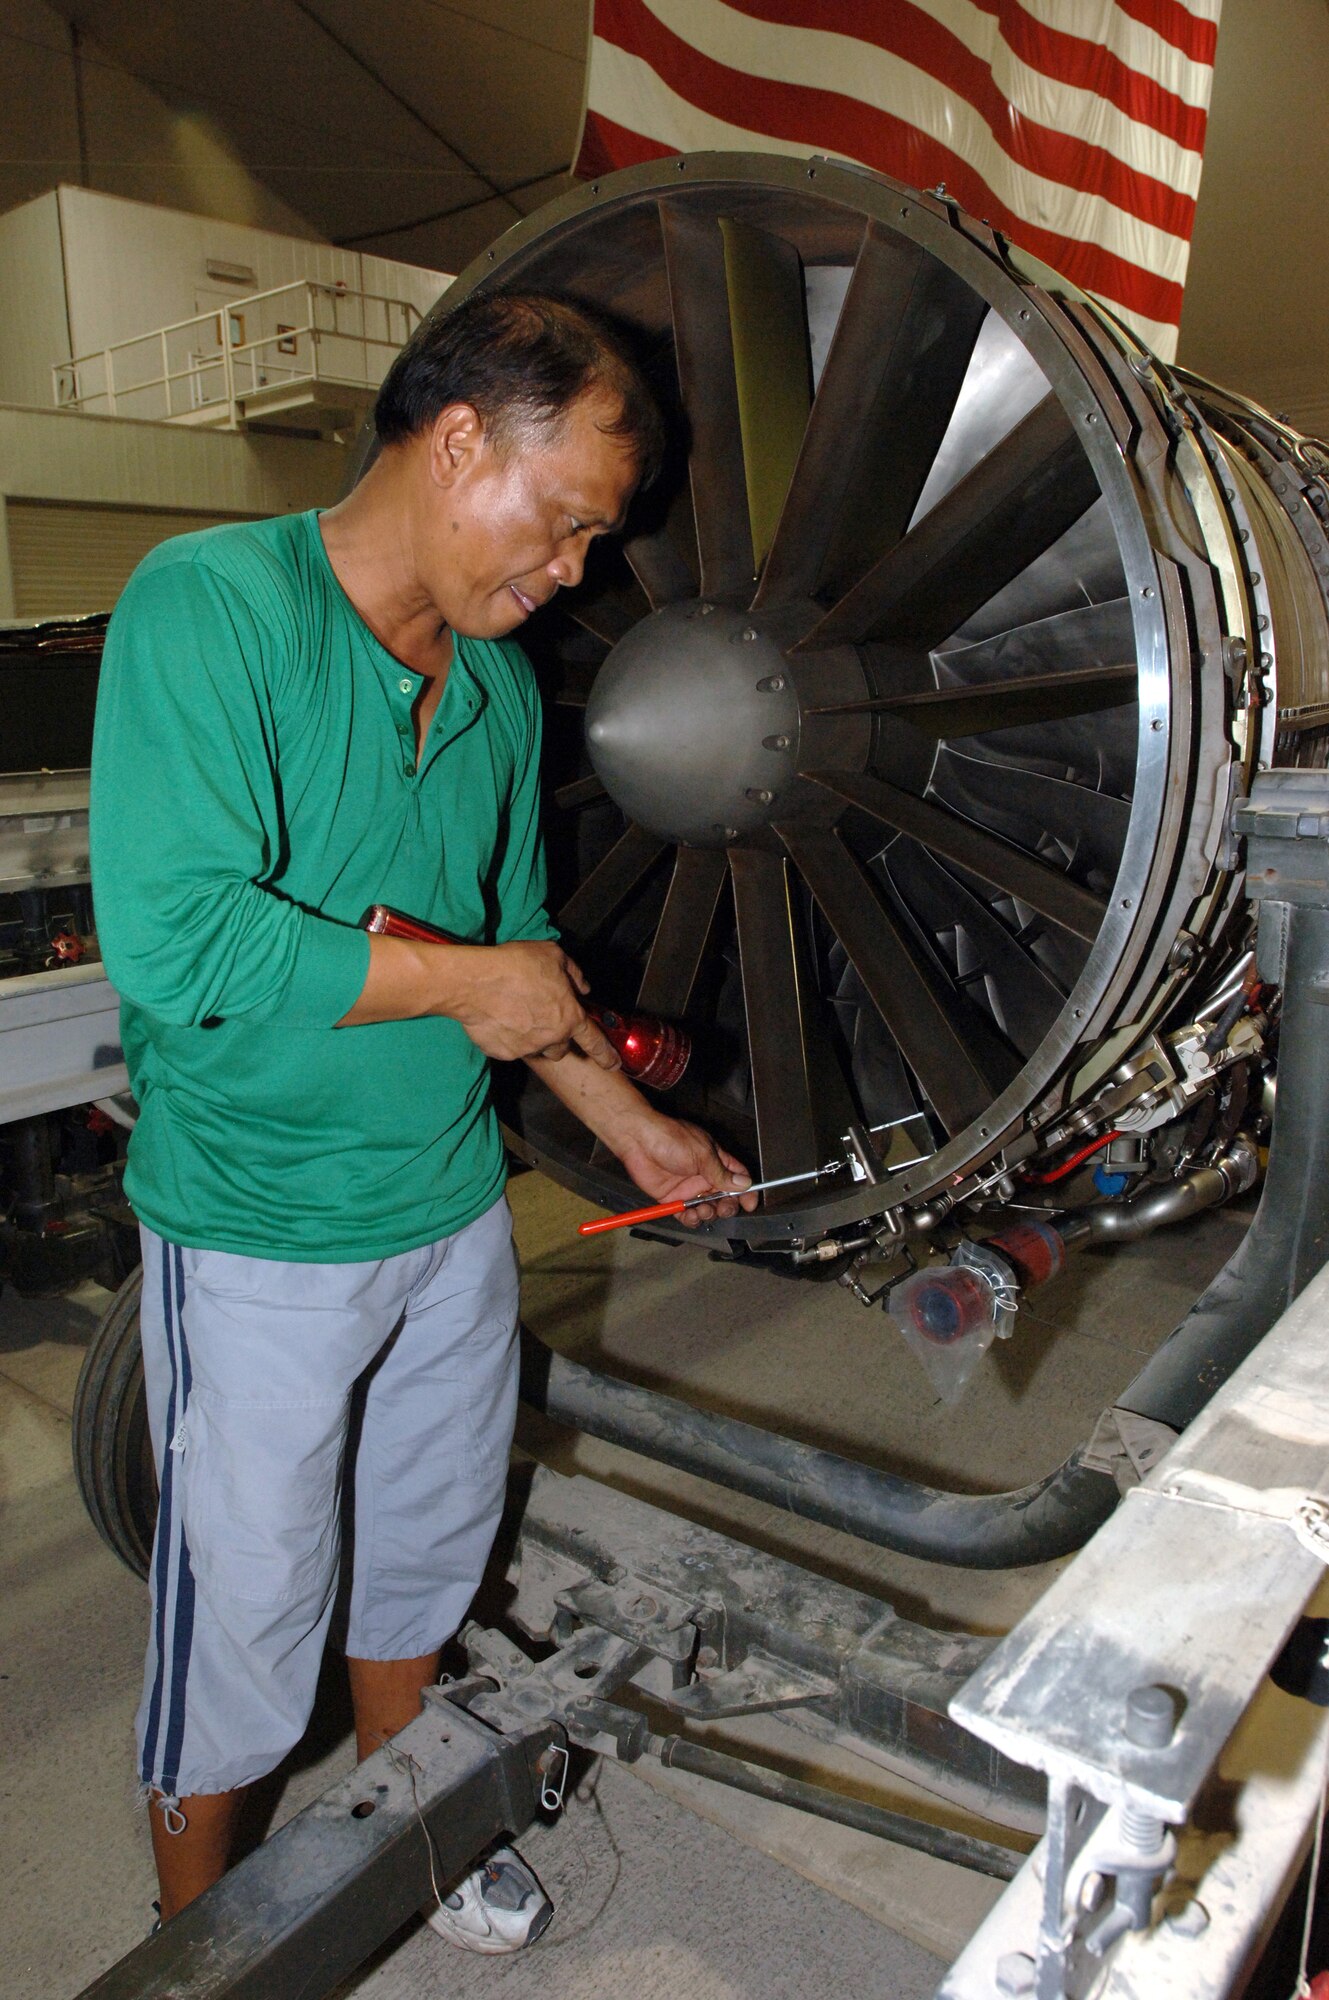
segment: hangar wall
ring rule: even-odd
[[[0,407],[0,618],[39,617],[110,608],[138,558],[167,535],[223,519],[251,518],[329,505],[339,492],[346,461],[340,446],[304,439],[184,430],[166,425],[56,411]]]

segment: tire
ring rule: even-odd
[[[158,1502],[158,1487],[149,1434],[139,1323],[143,1273],[137,1269],[124,1281],[96,1329],[81,1371],[75,1394],[72,1421],[74,1471],[81,1496],[98,1533],[118,1558],[141,1579],[147,1576]]]

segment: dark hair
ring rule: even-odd
[[[544,294],[472,292],[454,308],[426,317],[395,359],[379,391],[374,412],[374,426],[381,445],[400,443],[426,429],[451,402],[471,403],[498,445],[521,432],[557,425],[583,392],[600,386],[620,399],[619,416],[598,428],[633,448],[639,461],[643,486],[656,476],[665,449],[664,427],[658,406],[623,334],[602,315],[571,301]]]

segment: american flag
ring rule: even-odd
[[[832,153],[925,188],[936,183],[1027,251],[1112,307],[1166,360],[1174,357],[1200,173],[1221,0],[595,0],[587,109],[576,172],[588,176],[675,152],[722,150]]]

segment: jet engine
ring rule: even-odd
[[[1329,461],[1320,447],[1254,405],[1158,361],[1122,322],[949,201],[830,159],[695,154],[651,163],[586,186],[510,231],[456,282],[436,311],[475,288],[546,289],[589,302],[632,327],[670,423],[670,461],[617,544],[594,547],[585,578],[526,628],[545,689],[551,906],[596,986],[612,1003],[687,1022],[696,1054],[671,1104],[716,1131],[764,1180],[807,1175],[699,1240],[779,1269],[825,1268],[867,1299],[1002,1222],[1074,1217],[1066,1233],[1125,1239],[1251,1184],[1269,1114],[1279,994],[1259,981],[1229,815],[1262,767],[1324,763],[1329,736]],[[513,1146],[555,1178],[609,1208],[639,1201],[612,1159],[532,1080],[504,1104]]]

